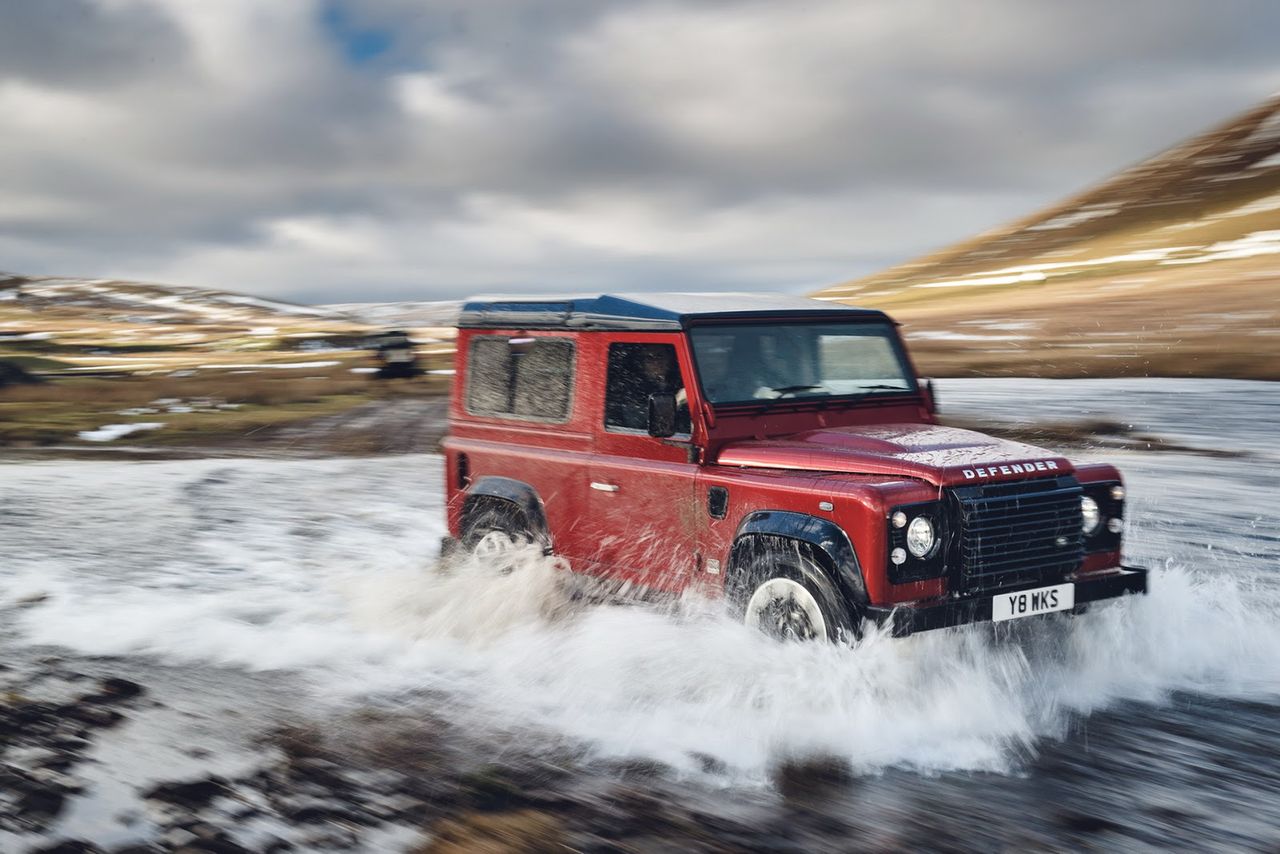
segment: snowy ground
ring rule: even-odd
[[[953,836],[962,847],[1031,844],[1276,846],[1280,841],[1280,740],[1257,728],[1280,712],[1280,514],[1274,502],[1274,422],[1262,420],[1277,399],[1264,383],[1187,386],[1092,386],[1093,408],[1129,408],[1153,427],[1250,454],[1229,460],[1188,454],[1110,454],[1130,479],[1130,559],[1154,568],[1151,596],[1104,607],[1081,619],[1046,620],[999,633],[979,626],[898,641],[872,636],[855,649],[771,644],[695,602],[675,612],[633,607],[569,608],[549,564],[537,561],[508,576],[476,564],[444,577],[431,570],[442,526],[439,458],[427,455],[321,460],[206,460],[171,462],[59,462],[0,466],[0,645],[10,662],[8,683],[34,695],[80,680],[120,674],[147,686],[146,702],[123,707],[127,720],[74,767],[85,789],[34,835],[0,824],[0,850],[67,835],[111,847],[174,837],[183,828],[139,795],[159,782],[217,775],[238,781],[264,760],[255,738],[285,723],[346,732],[371,709],[403,721],[430,720],[460,754],[438,772],[443,781],[475,761],[522,767],[548,761],[593,791],[612,791],[638,763],[657,775],[638,790],[670,793],[718,819],[697,819],[711,843],[752,837],[809,850],[836,847],[853,832],[893,845]],[[307,848],[406,848],[436,813],[387,809],[378,821],[345,817],[350,836],[324,836],[339,819],[283,820],[275,801],[236,823],[247,850],[264,849],[272,834]],[[1018,419],[1080,413],[1073,385],[975,382],[943,385],[943,406],[969,416],[984,404]],[[779,764],[813,754],[847,760],[854,772],[797,819],[791,812],[818,796],[789,794]],[[575,845],[590,848],[603,832],[576,813],[564,819]],[[765,831],[787,815],[794,826],[784,841]],[[666,843],[694,850],[694,843],[670,830]]]

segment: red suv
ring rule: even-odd
[[[1118,470],[1107,464],[1078,465],[1045,449],[938,424],[930,384],[918,379],[894,322],[882,312],[792,297],[725,295],[610,295],[587,298],[511,298],[468,302],[461,313],[449,436],[445,439],[449,547],[486,548],[526,539],[565,559],[574,572],[674,594],[690,588],[725,597],[744,621],[780,638],[856,638],[866,620],[887,624],[896,635],[978,621],[998,621],[1059,611],[1082,611],[1088,602],[1146,591],[1146,571],[1120,564],[1125,492]]]

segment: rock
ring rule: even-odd
[[[355,848],[359,842],[358,837],[352,832],[342,828],[329,827],[309,834],[301,841],[305,850],[318,849],[330,849],[347,850]]]
[[[10,766],[24,769],[47,768],[62,768],[70,764],[71,760],[64,753],[51,749],[46,746],[27,746],[23,747],[12,748],[5,753],[5,762]]]
[[[1107,818],[1069,810],[1058,813],[1054,818],[1056,824],[1067,829],[1081,833],[1089,834],[1122,830],[1122,826]]]
[[[379,819],[385,820],[402,817],[415,812],[420,812],[424,806],[423,802],[418,798],[404,794],[373,794],[366,799],[365,808],[370,814]]]
[[[100,696],[121,700],[137,697],[145,693],[144,687],[133,681],[117,677],[110,677],[99,681]]]
[[[96,727],[107,728],[114,726],[125,717],[121,712],[82,702],[65,705],[61,711],[65,716]]]
[[[291,799],[281,799],[278,804],[279,813],[292,822],[302,824],[318,823],[331,819],[353,819],[351,811],[342,804],[333,799],[309,798],[293,798]]]
[[[831,756],[815,756],[803,758],[786,760],[773,769],[773,782],[785,799],[800,801],[829,794],[834,790],[846,788],[854,779],[852,767],[847,760]]]
[[[149,800],[156,800],[193,809],[203,807],[216,797],[227,794],[229,790],[225,780],[219,777],[212,776],[201,780],[161,783],[144,793],[143,797]]]
[[[86,788],[86,784],[78,778],[47,768],[37,768],[28,773],[28,778],[43,788],[56,790],[64,793],[75,794],[82,792]]]
[[[56,789],[46,788],[30,788],[19,797],[16,808],[18,813],[23,817],[42,822],[58,815],[62,810],[65,804],[65,795]]]
[[[61,840],[50,845],[32,850],[32,854],[103,854],[103,850],[94,844],[83,840],[74,839],[72,840]]]
[[[6,360],[0,360],[0,388],[13,385],[23,385],[38,384],[44,382],[42,378],[29,372],[16,361]]]
[[[160,843],[171,849],[180,849],[197,842],[199,838],[196,834],[185,828],[172,828],[161,837]]]

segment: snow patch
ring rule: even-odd
[[[166,424],[159,422],[139,422],[128,424],[109,424],[92,431],[80,431],[77,435],[80,440],[94,442],[109,442],[137,432],[153,430],[163,428]]]

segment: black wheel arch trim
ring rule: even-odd
[[[736,556],[740,544],[745,538],[755,536],[773,536],[804,542],[816,548],[830,563],[839,592],[858,605],[866,605],[869,601],[861,567],[851,542],[844,530],[830,520],[792,511],[759,510],[748,514],[739,525],[734,537],[733,552]]]
[[[513,505],[520,511],[531,528],[530,532],[542,541],[545,546],[550,547],[550,535],[542,500],[531,485],[511,478],[496,476],[482,476],[474,479],[467,491],[463,506],[462,516],[464,528],[469,515],[477,504],[486,499],[502,501]]]

